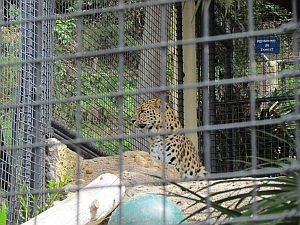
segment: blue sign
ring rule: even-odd
[[[259,37],[261,38],[256,38],[255,43],[255,53],[258,54],[279,54],[280,52],[280,38],[278,37]]]

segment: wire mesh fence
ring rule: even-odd
[[[286,84],[284,79],[279,79],[278,74],[284,69],[287,64],[293,65],[292,42],[291,33],[283,33],[275,36],[271,35],[261,35],[256,39],[251,40],[255,42],[259,40],[264,41],[269,38],[281,43],[281,45],[273,49],[274,53],[277,49],[279,54],[269,54],[269,51],[257,53],[263,45],[256,44],[254,63],[253,68],[256,75],[261,77],[274,76],[274,79],[258,81],[254,83],[255,93],[255,114],[256,120],[267,120],[273,118],[277,118],[284,111],[288,114],[290,100],[294,98],[294,87],[295,81],[292,77],[290,81],[292,85],[291,90]],[[249,82],[243,82],[239,83],[233,83],[226,85],[217,85],[213,87],[214,91],[210,92],[213,110],[212,117],[212,122],[216,124],[222,124],[240,122],[245,122],[251,120]],[[231,79],[250,75],[249,61],[250,57],[248,48],[249,42],[248,38],[237,38],[237,39],[214,42],[212,48],[212,53],[213,66],[209,72],[213,74],[211,80]],[[251,141],[250,128],[245,128],[227,129],[216,131],[212,139],[215,140],[215,158],[217,166],[215,171],[234,171],[244,169],[245,163],[231,162],[222,163],[224,158],[228,159],[245,161],[250,160],[251,152]],[[277,124],[268,126],[258,126],[257,153],[259,157],[266,158],[275,159],[293,156],[295,155],[294,149],[289,146],[285,141],[294,134],[290,124]],[[214,5],[216,30],[215,28],[212,34],[224,34],[244,32],[248,29],[248,20],[245,16],[247,15],[248,7],[246,1],[226,11],[225,6],[217,2]],[[287,8],[281,7],[275,4],[267,3],[268,7],[264,7],[265,2],[254,2],[254,8],[253,21],[255,30],[274,29],[285,23],[292,21],[292,13]],[[288,143],[293,142],[290,139]]]
[[[240,218],[226,217],[216,219],[211,208],[215,208],[214,194],[209,188],[215,180],[236,177],[277,177],[281,172],[291,171],[296,173],[299,169],[298,160],[299,137],[298,54],[300,4],[295,0],[285,1],[268,0],[228,1],[155,1],[123,0],[79,1],[69,0],[57,1],[33,0],[7,1],[2,0],[1,28],[0,98],[2,103],[0,107],[1,175],[1,199],[7,206],[7,224],[21,224],[47,209],[54,215],[58,210],[51,211],[53,195],[59,199],[65,197],[65,187],[72,184],[66,179],[72,176],[75,192],[80,195],[80,182],[90,179],[88,174],[96,173],[88,167],[95,159],[117,161],[115,173],[126,180],[126,172],[134,171],[135,164],[127,165],[131,151],[138,150],[150,152],[148,139],[156,141],[157,136],[150,132],[143,132],[133,127],[132,117],[136,109],[143,101],[159,97],[172,108],[184,128],[168,130],[167,122],[162,122],[160,137],[165,145],[171,132],[183,133],[193,142],[208,173],[203,177],[197,177],[199,183],[207,182],[207,197],[203,198],[206,217],[205,224],[249,222],[251,217],[254,222],[300,217],[297,208],[282,210],[282,214],[263,216],[257,205],[260,195],[255,188],[252,193],[253,213]],[[54,156],[50,156],[51,138],[55,138],[73,153],[63,149]],[[79,197],[73,202],[77,216],[71,219],[77,224],[83,224],[80,215],[81,201]],[[260,164],[277,166],[279,170],[259,171]],[[295,159],[291,167],[277,163],[279,159]],[[136,179],[125,186],[148,185],[147,181]],[[122,209],[126,212],[126,206],[120,208],[119,224],[127,222],[122,215]],[[163,219],[158,224],[168,224],[167,210],[163,210]],[[63,169],[72,168],[63,174],[54,175],[60,165]],[[295,202],[299,199],[298,186],[299,181],[296,175]],[[89,205],[90,213],[99,208],[99,202]],[[58,166],[48,167],[60,157],[64,157]],[[99,168],[107,167],[110,162],[100,161]],[[167,184],[165,180],[160,180],[165,195]],[[200,218],[190,218],[190,223],[200,223]],[[162,168],[160,176],[165,177],[169,172]],[[175,182],[183,181],[173,176]],[[121,194],[124,189],[117,185]],[[179,151],[185,151],[185,147],[181,146]],[[38,219],[31,224],[39,224]],[[167,207],[169,203],[164,202],[163,206]],[[184,158],[184,152],[178,156]],[[182,187],[188,193],[192,193]]]

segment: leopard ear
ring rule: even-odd
[[[155,102],[154,103],[155,107],[161,109],[162,107],[162,102],[160,98],[158,98],[154,99]],[[164,105],[167,106],[167,102],[166,101]]]
[[[154,99],[154,102],[155,100],[154,104],[156,108],[161,108],[162,104],[161,103],[161,99],[159,98]]]

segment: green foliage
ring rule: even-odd
[[[2,49],[1,54],[1,63],[14,62],[19,61],[20,39],[20,35],[19,26],[13,25],[9,26],[1,26],[1,40],[0,44],[1,44],[0,48]],[[18,91],[18,73],[19,65],[12,66],[0,66],[0,89],[1,87],[0,100],[1,104],[5,105],[5,104],[9,105],[10,104],[15,103],[17,97]],[[0,110],[0,124],[2,125],[3,131],[5,138],[6,143],[11,143],[11,128],[12,124],[11,121],[12,109]]]
[[[0,222],[0,225],[6,225],[6,200],[3,200],[1,206]]]
[[[54,65],[54,72],[56,79],[54,83],[54,97],[59,99],[64,98],[71,98],[77,95],[89,96],[102,95],[102,97],[91,99],[80,101],[81,119],[81,136],[85,138],[102,137],[117,134],[116,126],[118,128],[118,117],[123,115],[124,121],[124,129],[127,130],[132,125],[128,123],[129,117],[134,113],[134,95],[126,95],[122,97],[122,114],[119,116],[119,106],[117,97],[103,97],[107,94],[110,94],[119,90],[119,78],[116,71],[117,65],[112,65],[99,60],[95,66],[95,64],[91,65],[87,62],[82,63],[82,67],[83,71],[80,77],[70,69],[68,62],[64,61],[57,61]],[[76,102],[69,102],[71,103],[55,104],[53,110],[54,118],[69,126],[71,129],[75,130],[76,112]],[[106,141],[102,142],[95,142],[94,144],[105,151],[114,154],[118,152],[120,146],[118,141]],[[124,76],[123,83],[123,87],[122,91],[126,93],[131,92],[136,90],[136,76]],[[124,141],[122,146],[124,150],[130,150],[130,141]],[[79,78],[80,79],[81,85],[81,93],[77,93],[76,84]],[[125,67],[125,74],[129,73],[129,69]]]
[[[249,82],[239,83],[235,83],[234,79],[240,77],[246,77],[250,74],[249,53],[249,40],[245,38],[240,38],[229,42],[233,46],[232,50],[227,48],[222,42],[216,42],[215,59],[215,79],[219,80],[231,78],[233,83],[226,85],[215,85],[216,110],[215,123],[220,124],[250,121],[250,89]],[[281,117],[294,111],[295,101],[288,99],[292,99],[295,93],[296,79],[291,77],[283,79],[255,82],[255,98],[258,99],[256,103],[256,120],[267,120]],[[228,157],[238,159],[244,161],[248,160],[247,156],[251,155],[251,138],[250,129],[241,127],[233,130],[220,130],[216,131],[216,153],[218,161],[223,163],[217,163],[217,171],[223,171],[240,170],[245,169],[245,164],[233,162],[231,167],[223,161]],[[266,157],[273,159],[288,157],[293,155],[295,149],[286,142],[293,143],[295,123],[287,123],[257,126],[257,152],[259,157]],[[234,1],[217,1],[215,5],[215,16],[216,24],[224,29],[228,27],[228,32],[232,33],[243,32],[248,26],[247,13],[249,9],[246,1],[232,0]],[[277,35],[281,40],[281,54],[267,54],[268,61],[260,54],[255,54],[255,76],[265,77],[269,74],[278,75],[285,70],[293,69],[292,63],[289,62],[292,43],[292,36],[288,33]],[[272,29],[290,21],[290,13],[284,8],[265,0],[253,1],[253,17],[255,30],[263,30]],[[279,62],[279,67],[275,60],[283,59],[284,63]],[[231,61],[226,57],[231,56]]]
[[[242,1],[243,0],[237,0],[239,1],[233,0],[220,0],[220,3],[223,4],[226,9],[229,9],[230,6],[234,4],[236,4],[240,5]],[[197,7],[195,8],[198,8],[203,1],[204,0],[197,0],[196,3],[197,1],[196,5]],[[209,5],[211,1],[212,0],[208,0]]]
[[[20,192],[22,194],[17,196],[19,200],[20,205],[19,214],[20,218],[24,221],[27,221],[32,218],[32,216],[40,214],[43,210],[43,204],[39,202],[40,195],[38,194],[32,194],[31,195],[30,190],[27,186],[26,182],[23,182],[22,187],[21,185]],[[61,176],[57,176],[58,179],[58,183],[52,180],[48,180],[48,191],[46,200],[45,204],[46,208],[52,207],[54,202],[62,199],[66,194],[66,192],[62,192],[62,189],[72,182],[69,180],[72,170],[68,170],[65,175]]]
[[[68,18],[66,18],[55,20],[54,26],[54,30],[55,40],[59,41],[57,42],[59,43],[55,45],[55,48],[56,54],[61,54],[66,50],[64,46],[68,44],[71,40],[75,34],[76,28],[76,19],[66,17]],[[74,11],[74,7],[70,7],[65,11],[70,12]]]
[[[83,43],[84,51],[91,51],[101,49],[108,49],[117,47],[119,44],[118,31],[119,33],[119,21],[117,12],[110,12],[108,13],[101,13],[101,15],[91,21],[88,17],[84,19],[85,26],[83,26]],[[129,9],[125,11],[123,16],[124,22],[123,27],[124,25],[124,46],[135,46],[141,43],[142,39],[143,19],[143,13],[144,9],[142,8],[140,9]],[[111,57],[108,54],[107,57]]]
[[[52,192],[47,193],[46,206],[46,208],[52,207],[54,202],[62,199],[66,194],[67,193],[60,191],[69,184],[72,182],[69,179],[70,176],[72,172],[72,170],[68,170],[62,177],[58,175],[57,177],[58,179],[58,183],[57,183],[52,180],[48,180],[48,189]]]
[[[242,2],[242,0],[220,0],[220,2],[224,7],[226,9],[226,13],[227,11],[230,7],[230,6],[235,5],[237,4],[239,8]],[[197,12],[201,4],[205,1],[207,1],[209,5],[211,2],[211,0],[196,0],[196,5],[195,12]],[[194,13],[194,15],[193,20],[194,18],[196,13]]]
[[[75,96],[89,96],[102,95],[97,99],[91,99],[78,102],[71,102],[53,105],[53,117],[69,127],[72,131],[76,129],[76,119],[81,118],[80,125],[80,135],[85,138],[96,138],[110,136],[118,134],[118,117],[122,116],[124,120],[124,134],[129,131],[131,124],[128,122],[134,110],[134,96],[124,96],[122,100],[122,107],[121,110],[118,103],[120,99],[116,97],[102,97],[108,94],[119,91],[118,64],[119,59],[118,54],[106,54],[82,59],[82,72],[79,77],[77,73],[77,66],[74,60],[55,61],[54,66],[54,98],[59,99],[71,98]],[[101,12],[103,13],[87,14],[81,17],[83,22],[82,31],[82,51],[100,51],[103,49],[111,49],[119,46],[119,16],[118,12]],[[144,27],[145,7],[127,9],[123,12],[124,40],[124,46],[136,46],[142,43],[142,34]],[[66,17],[66,19],[57,20],[55,25],[56,39],[55,44],[56,54],[62,54],[75,53],[77,44],[76,41],[75,22]],[[122,92],[136,91],[136,77],[140,54],[140,51],[124,52],[124,78]],[[124,140],[121,147],[119,141],[108,140],[110,141],[94,142],[95,145],[112,154],[117,153],[120,148],[127,150],[131,148],[129,140]],[[117,6],[119,2],[117,0],[107,1],[87,1],[83,2],[82,9],[84,11]],[[70,11],[76,11],[77,8],[76,1],[63,1],[59,3],[59,11],[67,14]],[[127,4],[138,2],[137,0],[127,0],[123,2]],[[80,109],[80,115],[76,114],[79,105]],[[168,71],[169,76],[172,76],[172,72]],[[76,87],[80,83],[80,90]]]
[[[259,216],[273,215],[277,216],[284,212],[295,212],[298,207],[298,180],[299,174],[295,171],[289,172],[283,175],[278,175],[278,168],[286,168],[294,165],[298,165],[295,159],[287,158],[283,159],[277,160],[260,159],[263,163],[259,166],[263,169],[258,170],[261,173],[274,173],[275,176],[266,178],[249,186],[245,187],[245,191],[241,192],[241,188],[237,185],[231,185],[238,187],[227,190],[221,190],[217,187],[221,185],[225,187],[230,184],[238,182],[245,182],[249,183],[249,178],[245,179],[243,178],[218,181],[209,185],[211,190],[220,190],[210,194],[211,215],[210,220],[214,220],[219,222],[226,221],[232,224],[253,224],[253,222],[247,222],[255,213]],[[206,190],[208,187],[204,187],[195,192],[175,182],[170,182],[190,194],[182,196],[172,192],[169,196],[174,196],[192,200],[194,203],[187,208],[189,208],[200,203],[204,205],[186,217],[188,219],[198,214],[205,214],[207,202],[207,198],[198,193]],[[300,218],[291,216],[290,218],[283,217],[279,219],[269,219],[259,222],[259,224],[298,224]],[[258,210],[254,211],[253,204],[249,204],[249,201],[256,204]],[[230,205],[230,207],[224,207],[224,205]],[[217,196],[227,196],[225,197],[219,197]],[[253,197],[255,192],[256,197]],[[212,200],[214,198],[219,200]]]
[[[54,31],[57,36],[57,38],[60,42],[62,44],[67,44],[70,39],[74,33],[76,27],[75,20],[76,19],[59,19],[61,20],[56,20],[54,26]]]
[[[34,200],[37,200],[37,195],[35,195],[31,194],[29,189],[27,186],[26,182],[23,182],[22,187],[21,185],[20,192],[23,194],[17,196],[19,200],[20,205],[19,214],[20,218],[24,221],[28,221],[32,216],[33,208],[34,207],[30,206],[30,202],[37,202]],[[38,206],[37,209],[39,210],[41,210],[41,206]],[[42,211],[38,212],[40,213]]]
[[[4,7],[7,8],[8,8],[8,15],[10,19],[10,20],[15,21],[20,20],[20,11],[18,7],[18,4],[9,4],[9,2],[7,6]],[[6,1],[5,3],[7,3]]]
[[[112,140],[114,141],[105,141],[100,143],[99,146],[105,150],[108,153],[112,155],[118,154],[119,152],[120,146],[120,142],[118,141]],[[122,140],[122,146],[121,146],[123,151],[130,150],[131,148],[131,141],[129,140]]]

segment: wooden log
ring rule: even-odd
[[[22,224],[25,225],[54,225],[52,224],[61,225],[85,225],[83,224],[94,225],[99,224],[110,213],[118,206],[125,192],[125,188],[119,178],[112,174],[102,174],[88,185],[59,203],[38,215],[34,218]],[[123,188],[119,188],[121,184]]]

